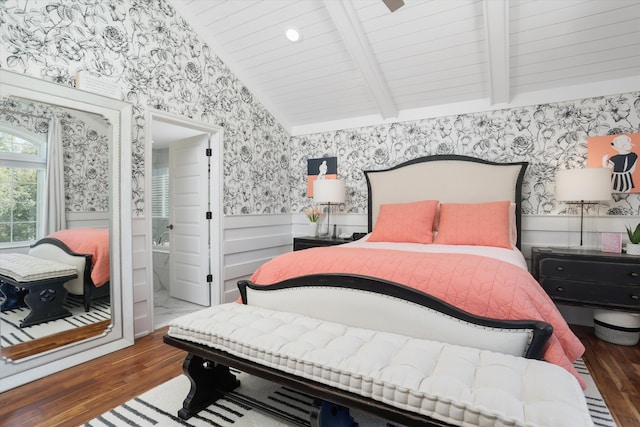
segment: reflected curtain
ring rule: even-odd
[[[62,125],[59,119],[54,117],[50,120],[49,124],[47,142],[47,156],[46,185],[47,191],[45,201],[45,222],[44,235],[67,228],[65,210],[64,173],[63,158],[62,135]]]

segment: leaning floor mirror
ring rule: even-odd
[[[0,392],[134,344],[131,232],[131,105],[122,101],[0,69],[0,243]]]

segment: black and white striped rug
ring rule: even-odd
[[[241,386],[226,397],[218,401],[187,421],[178,418],[177,413],[190,388],[189,380],[183,375],[173,379],[107,412],[85,424],[85,427],[156,426],[175,426],[242,427],[309,426],[309,417],[310,407],[313,399],[308,396],[241,372],[234,372],[241,382]],[[585,394],[595,427],[616,427],[615,423],[592,378],[582,360],[578,360],[575,365],[588,384]],[[401,427],[382,419],[359,411],[351,411],[351,414],[361,427]],[[288,417],[288,422],[263,410],[254,410],[258,406],[265,407],[281,416]]]
[[[38,324],[22,328],[19,327],[20,322],[29,312],[29,308],[25,307],[6,311],[0,313],[0,346],[5,347],[30,341],[35,339],[70,330],[79,327],[111,319],[110,299],[108,297],[98,300],[92,302],[89,312],[85,312],[82,297],[78,297],[74,295],[67,295],[64,305],[72,314],[72,316],[57,320]]]
[[[587,368],[583,360],[580,358],[574,362],[574,366],[578,372],[586,382],[587,386],[585,390],[585,395],[588,408],[595,426],[598,427],[616,427],[616,424],[592,377]]]

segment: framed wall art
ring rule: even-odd
[[[324,157],[320,158],[308,159],[307,195],[309,197],[313,197],[313,182],[317,179],[337,179],[337,157]]]
[[[640,171],[638,167],[638,153],[640,153],[640,133],[633,133],[631,134],[626,134],[599,136],[591,137],[587,139],[588,154],[588,167],[592,167],[607,168],[611,170],[612,193],[640,193]]]

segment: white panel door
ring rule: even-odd
[[[170,201],[171,207],[170,222],[172,226],[170,242],[170,296],[206,306],[210,306],[210,285],[207,281],[207,277],[210,273],[209,246],[209,226],[206,214],[209,200],[208,159],[205,154],[209,137],[205,134],[170,144]]]

